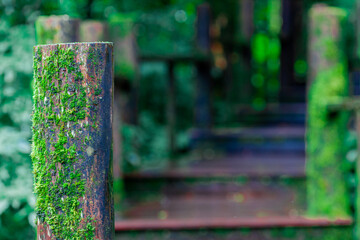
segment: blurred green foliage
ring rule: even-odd
[[[0,239],[23,239],[26,235],[29,239],[34,233],[32,226],[34,219],[32,218],[33,214],[34,198],[32,194],[32,181],[30,153],[30,144],[29,140],[31,136],[30,121],[30,115],[32,107],[31,98],[32,48],[34,44],[34,32],[31,26],[23,25],[11,26],[6,22],[1,22],[0,27],[0,34],[1,38],[0,45],[0,125]]]

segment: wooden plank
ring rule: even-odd
[[[144,219],[136,220],[116,221],[115,225],[115,229],[117,232],[133,230],[167,230],[198,229],[221,228],[219,229],[238,228],[262,228],[285,227],[319,227],[342,226],[348,226],[352,225],[353,221],[351,218],[337,218],[333,219],[323,218],[288,217],[287,217],[273,217],[269,218],[247,218],[231,219],[227,218],[209,219],[199,219],[159,220],[148,220]]]
[[[355,111],[359,109],[360,109],[360,97],[347,97],[349,98],[344,98],[332,101],[326,106],[329,112],[349,111]]]
[[[197,129],[191,129],[191,138],[209,138],[207,137],[216,138],[236,138],[251,139],[255,138],[272,139],[277,139],[281,138],[290,139],[304,139],[305,135],[305,126],[274,126],[268,127],[251,127],[229,128],[218,128],[209,130]]]
[[[305,158],[304,154],[292,154],[288,153],[274,154],[244,154],[234,155],[236,156],[219,157],[215,156],[215,159],[209,160],[203,160],[193,161],[181,167],[166,169],[151,170],[134,173],[125,174],[125,179],[159,179],[163,178],[170,179],[200,178],[223,177],[240,177],[259,178],[264,177],[277,178],[282,177],[303,178],[305,175]]]
[[[32,155],[34,174],[34,189],[36,195],[37,227],[38,239],[88,239],[94,237],[100,239],[112,239],[114,222],[112,187],[112,119],[113,85],[113,76],[112,43],[70,43],[66,44],[42,45],[34,47],[34,98]]]

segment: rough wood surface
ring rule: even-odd
[[[114,221],[112,187],[112,120],[113,80],[112,43],[70,43],[66,44],[42,45],[34,47],[34,98],[32,155],[34,172],[34,187],[37,200],[36,207],[39,239],[113,239]]]

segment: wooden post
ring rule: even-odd
[[[355,16],[358,16],[356,17],[355,26],[355,54],[356,66],[359,67],[360,63],[360,18],[358,17],[360,13],[360,0],[356,0],[355,6],[356,8]]]
[[[79,36],[80,42],[92,42],[107,41],[109,40],[108,33],[108,27],[106,23],[107,22],[103,22],[94,20],[85,20],[80,23],[80,31]]]
[[[296,23],[295,19],[297,12],[301,9],[296,9],[296,2],[292,0],[282,0],[282,14],[283,22],[281,32],[282,36],[281,40],[281,44],[280,69],[280,99],[284,101],[288,101],[289,97],[293,97],[294,92],[293,90],[293,94],[290,94],[291,86],[294,82],[294,78],[295,50],[295,42],[297,37],[294,33],[296,27]],[[299,86],[296,87],[299,88]]]
[[[198,62],[196,68],[197,66],[197,74],[198,74],[196,90],[195,113],[195,122],[197,127],[204,128],[209,128],[211,124],[210,96],[210,78],[211,80],[210,72],[211,68],[209,62],[205,61],[206,62]],[[200,52],[204,54],[210,54],[210,23],[211,19],[210,8],[208,4],[203,4],[198,7],[197,12],[197,46]]]
[[[240,30],[240,41],[246,44],[250,44],[251,38],[253,34],[254,30],[253,16],[254,10],[254,0],[239,0],[240,9],[239,20],[238,19]]]
[[[67,15],[63,15],[59,16],[41,16],[37,19],[35,23],[36,39],[36,43],[39,44],[64,43],[79,42],[79,30],[80,20],[78,19],[71,18]]]
[[[32,118],[33,124],[32,155],[34,179],[34,191],[36,195],[37,230],[39,239],[113,239],[114,231],[114,222],[112,184],[112,113],[113,91],[113,76],[112,43],[70,43],[66,44],[40,45],[34,48],[34,109]]]
[[[308,191],[308,213],[313,216],[344,217],[348,217],[350,213],[349,195],[347,191],[347,186],[345,181],[344,160],[345,156],[344,149],[344,140],[347,130],[348,113],[344,112],[340,112],[335,114],[329,114],[326,105],[335,99],[348,96],[348,90],[349,86],[347,72],[347,61],[345,51],[345,46],[343,26],[347,17],[347,13],[341,9],[320,4],[315,4],[310,11],[309,48],[308,59],[310,70],[308,82],[308,93],[307,142],[306,148],[307,156],[307,162],[306,166]]]
[[[174,162],[173,160],[176,149],[175,141],[176,133],[176,110],[175,89],[175,82],[174,67],[175,65],[173,61],[169,61],[168,66],[168,70],[169,80],[167,86],[167,107],[166,114],[167,118],[168,138],[168,144],[170,159],[170,166],[174,166]]]
[[[132,19],[124,19],[120,16],[115,16],[109,21],[110,38],[113,43],[114,41],[114,61],[115,87],[120,86],[122,81],[126,81],[131,82],[129,98],[127,105],[122,107],[122,120],[127,123],[133,124],[137,123],[137,105],[138,96],[137,96],[139,81],[139,70],[138,63],[137,46],[136,44],[134,23]]]

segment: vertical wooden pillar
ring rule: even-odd
[[[204,128],[209,128],[211,124],[210,92],[210,84],[211,77],[210,73],[211,69],[210,63],[206,61],[204,62],[198,62],[196,67],[198,76],[197,79],[195,109],[195,123],[197,127]],[[210,54],[210,25],[211,17],[210,8],[208,4],[203,4],[198,7],[197,12],[197,37],[196,35],[198,50],[205,54]]]
[[[175,142],[176,130],[176,111],[175,90],[175,79],[174,70],[175,64],[173,61],[169,61],[168,71],[169,79],[167,87],[167,110],[166,114],[167,118],[168,136],[169,145],[168,145],[170,157],[170,165],[172,166],[174,162],[172,161],[176,150]]]
[[[109,22],[109,35],[112,42],[114,42],[114,72],[115,76],[114,95],[114,173],[114,194],[116,214],[121,214],[121,204],[124,192],[122,179],[123,173],[120,167],[124,164],[122,160],[123,156],[122,150],[123,142],[121,132],[123,124],[137,124],[137,118],[138,99],[137,94],[139,82],[139,72],[137,50],[134,29],[134,23],[133,19],[127,19],[120,15],[115,15]],[[123,86],[127,86],[125,90]]]
[[[135,36],[135,30],[134,23],[132,19],[124,19],[120,16],[115,16],[109,21],[110,38],[113,43],[114,41],[114,63],[115,85],[119,87],[126,82],[131,83],[130,90],[130,94],[127,105],[122,107],[122,118],[125,123],[133,124],[137,124],[137,97],[137,91],[139,83],[139,71],[137,49],[136,41]]]
[[[63,15],[59,16],[41,16],[37,19],[35,23],[36,39],[36,43],[39,44],[64,43],[79,42],[79,31],[80,21],[79,19],[71,18],[67,15]]]
[[[240,36],[240,40],[245,43],[249,44],[254,31],[253,15],[254,11],[254,0],[239,0],[240,9],[239,14],[239,18]]]
[[[308,83],[308,106],[306,146],[307,158],[306,166],[308,191],[308,213],[312,215],[334,217],[345,217],[349,216],[349,196],[345,180],[344,161],[344,140],[347,129],[348,114],[345,111],[330,115],[327,111],[326,104],[337,98],[347,96],[348,92],[347,60],[345,53],[345,43],[343,25],[346,21],[347,17],[347,13],[341,9],[320,4],[316,4],[311,8],[310,13],[309,45],[308,60],[310,68]]]
[[[114,222],[112,184],[112,114],[113,92],[113,76],[112,43],[71,43],[67,44],[39,45],[34,48],[34,97],[32,155],[34,179],[34,191],[36,195],[37,230],[39,239],[113,239],[114,231]]]
[[[360,0],[355,0],[355,4],[354,4],[356,9],[354,15],[356,16],[355,25],[355,62],[355,67],[359,69],[360,67],[360,18],[358,17],[360,13]]]
[[[291,85],[294,81],[295,48],[295,43],[296,37],[294,33],[295,27],[296,29],[295,20],[296,12],[300,10],[295,8],[296,4],[294,0],[282,0],[282,15],[283,21],[281,33],[282,34],[281,45],[281,53],[280,62],[281,60],[280,69],[280,99],[286,101],[290,97],[294,97],[289,92]]]

